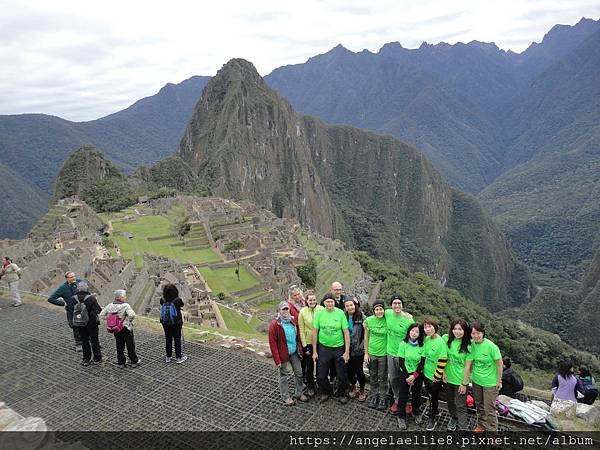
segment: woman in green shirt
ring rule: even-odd
[[[469,375],[472,375],[473,394],[475,398],[477,413],[477,425],[474,430],[475,432],[492,431],[497,431],[498,424],[495,406],[495,401],[502,386],[502,373],[503,369],[502,356],[497,345],[485,337],[485,328],[483,324],[477,322],[472,324],[471,331],[472,342],[470,351],[466,356],[464,376],[459,391],[461,395],[465,393]]]
[[[449,333],[441,336],[447,343],[448,361],[443,376],[443,380],[445,384],[448,409],[450,417],[447,428],[450,431],[455,431],[458,425],[459,430],[467,430],[468,424],[467,419],[466,394],[459,394],[459,389],[463,379],[466,357],[469,351],[469,347],[471,342],[470,329],[466,321],[462,319],[455,319],[451,324]]]
[[[429,416],[426,429],[429,431],[434,431],[437,424],[438,416],[439,394],[443,387],[442,377],[447,361],[447,348],[446,343],[438,333],[439,325],[436,319],[428,317],[423,321],[423,329],[426,336],[424,340],[423,351],[423,356],[425,357],[424,374],[424,382],[428,393],[430,406],[429,411]]]
[[[421,402],[421,390],[423,382],[422,372],[425,363],[425,359],[422,354],[423,344],[423,335],[418,324],[413,322],[409,327],[405,337],[398,347],[398,356],[401,373],[400,386],[398,405],[398,426],[400,430],[406,430],[406,406],[410,391],[412,394],[412,408],[415,413],[415,423],[419,424],[423,421],[421,415],[417,414],[420,408]]]
[[[363,322],[364,330],[364,346],[365,350],[364,361],[368,365],[370,377],[370,394],[368,404],[368,408],[376,408],[380,410],[385,410],[386,406],[387,378],[387,327],[386,320],[384,316],[384,302],[381,300],[376,300],[373,304],[374,315],[370,316]]]

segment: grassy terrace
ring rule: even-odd
[[[119,247],[124,258],[129,259],[136,258],[136,267],[140,264],[139,256],[145,252],[160,256],[165,256],[183,263],[188,262],[197,264],[222,261],[220,257],[209,247],[184,247],[183,242],[176,237],[171,229],[172,222],[165,216],[137,216],[136,220],[125,224],[119,219],[112,222],[114,231],[112,237]],[[133,238],[125,237],[123,233],[132,234]]]
[[[250,288],[259,285],[259,281],[251,274],[245,266],[241,265],[240,268],[240,280],[239,282],[235,273],[235,268],[219,268],[201,267],[199,270],[204,278],[215,294],[222,292],[223,293],[230,296],[235,292]]]
[[[222,305],[218,305],[222,316],[227,325],[228,329],[234,332],[240,332],[250,334],[257,334],[255,329],[261,322],[253,317],[248,323],[246,317],[240,314],[236,311],[227,307]]]

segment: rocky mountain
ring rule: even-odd
[[[428,272],[449,285],[460,287],[463,293],[494,310],[528,301],[531,287],[525,268],[516,262],[501,235],[485,215],[475,199],[452,189],[421,153],[394,138],[345,126],[329,126],[316,118],[296,113],[289,102],[272,90],[247,61],[235,59],[228,62],[206,86],[181,142],[179,156],[199,172],[200,179],[207,180],[212,194],[238,199],[247,199],[271,210],[283,217],[293,217],[324,235],[338,237],[375,255],[400,259],[412,269]],[[467,267],[468,275],[457,275]]]
[[[566,342],[581,349],[600,355],[600,330],[596,323],[600,313],[600,248],[595,253],[592,263],[579,291],[571,293],[553,289],[545,289],[530,303],[518,313],[525,320],[536,326],[558,334]]]
[[[176,85],[170,83],[163,87],[156,95],[139,100],[127,109],[93,121],[85,122],[71,122],[57,117],[40,114],[0,115],[0,164],[10,168],[14,176],[20,177],[20,182],[30,187],[19,191],[30,193],[7,198],[0,205],[0,214],[4,217],[16,217],[0,227],[0,231],[6,230],[1,236],[21,237],[25,235],[47,207],[44,203],[53,191],[53,183],[63,163],[74,150],[86,144],[91,144],[103,149],[109,158],[122,168],[131,171],[143,163],[152,163],[175,152],[195,104],[208,78],[196,76]],[[16,214],[11,213],[18,209],[21,213]]]

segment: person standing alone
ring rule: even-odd
[[[11,300],[11,307],[17,307],[22,305],[22,303],[18,289],[19,283],[21,276],[21,269],[13,262],[11,258],[5,256],[3,259],[3,264],[2,268],[0,272],[0,278],[3,278],[7,281],[9,288]]]

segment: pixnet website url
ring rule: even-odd
[[[457,436],[453,434],[443,435],[428,435],[424,434],[367,436],[355,434],[337,434],[335,435],[320,435],[306,436],[290,435],[288,443],[292,446],[315,448],[324,447],[360,447],[364,446],[374,448],[386,446],[453,446],[459,448],[491,446],[519,446],[526,447],[530,446],[559,447],[594,447],[594,440],[590,437],[559,435],[539,435],[529,436],[505,435],[487,436],[467,435]]]

